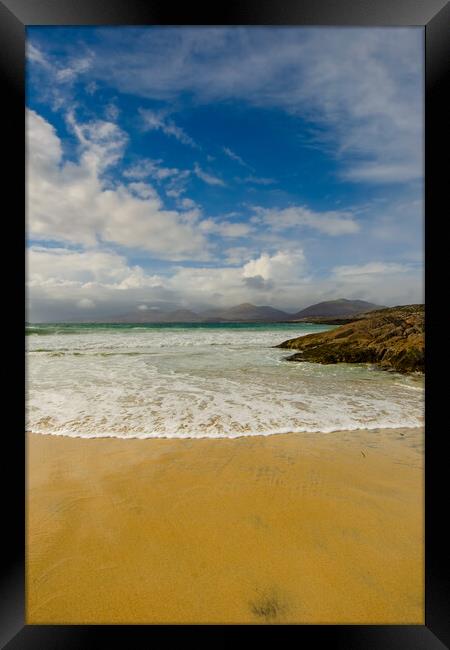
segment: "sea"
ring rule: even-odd
[[[180,324],[27,324],[26,331],[26,430],[38,433],[82,437],[154,438],[159,437],[191,438],[208,437],[213,438],[264,435],[292,432],[329,433],[334,431],[422,426],[424,419],[424,378],[419,375],[405,375],[379,370],[369,365],[296,363],[285,360],[293,351],[274,347],[287,339],[326,330],[333,326],[299,323],[253,324],[234,323]]]

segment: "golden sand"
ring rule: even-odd
[[[140,623],[209,623],[424,624],[423,431],[402,429],[393,431],[347,432],[328,434],[289,434],[214,440],[150,439],[143,440],[83,439],[27,434],[27,624]]]

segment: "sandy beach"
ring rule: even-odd
[[[399,429],[318,434],[289,434],[222,439],[85,439],[27,433],[27,624],[140,623],[213,623],[424,624],[423,429]]]

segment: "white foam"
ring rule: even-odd
[[[299,333],[294,331],[235,329],[184,329],[144,330],[90,331],[86,333],[29,337],[27,363],[27,429],[39,433],[87,437],[123,437],[136,438],[169,437],[191,438],[204,437],[237,437],[245,435],[270,435],[288,432],[330,432],[340,430],[411,427],[419,426],[423,421],[423,380],[419,377],[406,377],[356,366],[325,366],[284,362],[289,351],[270,347]]]

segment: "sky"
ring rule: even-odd
[[[424,225],[423,110],[424,103],[423,28],[243,27],[28,27],[26,76],[27,210],[27,318],[31,321],[108,318],[132,312],[183,307],[197,310],[249,302],[294,312],[313,303],[336,298],[361,299],[385,305],[423,302]]]

